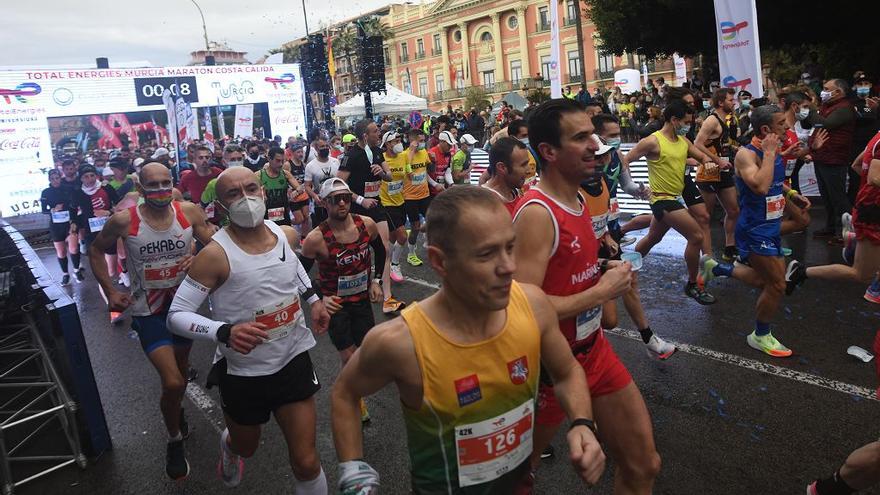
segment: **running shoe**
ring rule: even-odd
[[[876,276],[871,284],[867,289],[864,295],[865,300],[876,304],[880,304],[880,277]]]
[[[418,257],[416,253],[410,253],[407,257],[407,262],[412,266],[421,266],[424,262]]]
[[[846,264],[851,265],[854,263],[854,259],[855,251],[857,243],[856,236],[854,232],[848,232],[844,234],[844,245],[842,249],[842,258]]]
[[[729,263],[733,263],[736,259],[738,255],[738,249],[734,246],[726,246],[723,251],[722,258],[723,261]]]
[[[706,284],[715,278],[713,270],[719,263],[713,259],[711,255],[703,255],[700,259],[700,268],[697,279],[697,286],[700,288],[705,289]]]
[[[111,324],[115,324],[121,322],[124,318],[124,313],[111,311],[110,314],[110,320]]]
[[[70,284],[71,279],[70,275],[65,273],[62,278],[61,282],[61,286],[69,286]]]
[[[362,425],[370,422],[371,418],[365,402],[362,397],[359,402],[361,418]]]
[[[817,482],[816,480],[806,487],[806,495],[818,495]]]
[[[390,297],[384,301],[383,306],[383,313],[388,314],[393,313],[402,309],[406,306],[405,303],[395,299],[394,297]]]
[[[622,236],[618,243],[621,248],[624,247],[628,246],[636,242],[636,238],[632,236]]]
[[[788,265],[786,270],[785,277],[787,287],[786,288],[786,295],[791,295],[798,286],[802,285],[806,278],[806,268],[803,264],[796,260],[792,260]]]
[[[650,338],[646,346],[651,353],[662,360],[668,359],[673,354],[676,352],[677,348],[671,344],[654,334]]]
[[[750,347],[765,353],[773,357],[788,357],[792,355],[792,351],[780,343],[776,338],[769,334],[762,336],[758,336],[753,332],[747,336],[747,342]]]
[[[390,269],[390,277],[392,281],[397,282],[403,282],[404,278],[401,272],[400,266],[395,264],[391,264]]]
[[[190,467],[185,455],[184,441],[182,440],[168,442],[166,454],[166,473],[171,479],[176,481],[184,479],[189,475]]]
[[[549,459],[555,457],[555,448],[551,445],[550,445],[541,453],[540,458],[543,459]]]
[[[130,287],[130,279],[128,273],[122,271],[119,275],[119,284],[124,286],[126,287]]]
[[[244,461],[240,456],[236,455],[231,452],[227,443],[228,434],[228,429],[225,429],[220,436],[220,457],[217,468],[219,477],[224,484],[229,487],[236,487],[241,483],[244,467]]]
[[[841,215],[842,237],[846,240],[847,234],[854,231],[852,223],[852,214],[848,212]]]
[[[185,415],[184,408],[181,408],[179,418],[179,429],[183,439],[188,439],[190,435],[190,429],[187,421]]]
[[[695,300],[702,305],[710,305],[716,303],[716,298],[707,292],[702,288],[699,287],[697,283],[687,283],[685,289],[685,294]]]
[[[78,282],[83,282],[85,279],[84,272],[84,268],[80,267],[81,268],[74,270],[75,280]]]

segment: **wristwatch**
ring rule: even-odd
[[[377,278],[373,279],[373,282],[377,283],[380,287],[383,285],[382,279],[380,278]]]
[[[226,323],[218,328],[216,335],[217,341],[226,345],[226,347],[229,347],[229,339],[231,334],[232,324]]]
[[[570,423],[569,431],[574,428],[578,426],[587,426],[593,433],[595,436],[597,433],[597,428],[594,421],[590,419],[586,418],[577,418]]]

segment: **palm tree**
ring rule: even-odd
[[[294,63],[299,63],[301,58],[299,49],[285,46],[280,48],[273,48],[267,51],[267,56],[279,53],[283,53],[283,63],[287,64]]]
[[[334,57],[344,56],[346,61],[349,72],[353,75],[358,73],[353,64],[352,59],[352,55],[356,53],[359,43],[356,30],[350,26],[346,26],[333,37],[332,42]]]
[[[364,20],[363,24],[364,30],[367,36],[373,36],[377,35],[382,37],[385,40],[390,40],[393,36],[393,30],[386,24],[382,23],[379,17],[374,17]]]

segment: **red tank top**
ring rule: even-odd
[[[368,299],[368,291],[370,279],[370,236],[361,217],[357,215],[351,215],[357,228],[358,236],[354,242],[346,243],[338,242],[326,220],[319,225],[322,234],[328,249],[328,258],[319,261],[319,276],[322,292],[326,295],[335,295],[342,298],[342,302],[355,302]]]
[[[593,232],[591,217],[583,198],[579,198],[582,205],[581,211],[574,211],[560,204],[545,194],[538,188],[532,188],[521,197],[516,216],[529,204],[538,204],[548,210],[551,215],[555,232],[551,254],[541,287],[548,295],[566,296],[579,293],[595,285],[601,276],[598,261],[598,242]],[[601,306],[584,311],[577,316],[560,320],[560,329],[572,348],[591,343],[600,328],[602,312]]]
[[[513,218],[518,208],[519,203],[522,198],[522,193],[517,189],[513,189],[514,199],[508,201],[502,194],[488,186],[486,183],[481,186],[487,189],[498,195]]]
[[[430,153],[435,157],[433,171],[429,173],[433,180],[440,181],[443,177],[449,165],[451,155],[441,152],[439,144],[429,149]]]

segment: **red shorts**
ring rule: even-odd
[[[602,331],[596,335],[594,344],[588,353],[575,355],[584,370],[591,397],[594,398],[620,391],[632,382],[632,378],[628,371],[616,354]],[[553,387],[541,383],[538,392],[538,412],[535,423],[554,426],[563,422],[566,416],[554,393]]]
[[[857,240],[866,240],[875,245],[880,245],[880,226],[873,224],[855,221],[853,221],[853,226]]]

